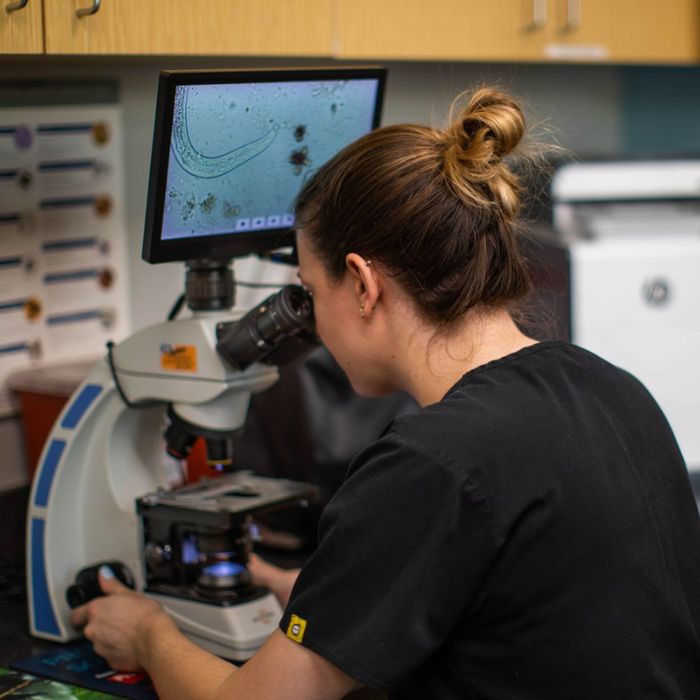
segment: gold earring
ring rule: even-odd
[[[364,319],[365,315],[364,311],[365,307],[365,303],[363,301],[362,304],[360,306],[360,317]]]

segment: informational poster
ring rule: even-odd
[[[20,107],[0,108],[0,416],[14,412],[13,398],[5,383],[9,375],[18,370],[100,356],[108,339],[120,340],[129,332],[125,254],[126,236],[123,187],[121,116],[119,105],[100,105]]]

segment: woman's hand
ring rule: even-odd
[[[105,658],[112,668],[124,671],[136,671],[144,669],[148,666],[148,655],[151,637],[158,628],[158,634],[173,631],[178,634],[176,627],[159,603],[129,589],[116,579],[109,567],[104,566],[99,569],[99,579],[102,590],[106,595],[96,598],[72,611],[70,621],[77,628],[82,627],[86,638],[93,642],[96,653]]]
[[[255,554],[251,554],[248,563],[248,568],[251,574],[253,583],[267,588],[274,593],[283,608],[287,605],[293,587],[299,574],[299,569],[286,570],[273,565],[266,562]]]
[[[254,698],[258,700],[275,700],[292,697],[308,700],[324,700],[342,698],[359,684],[321,656],[288,638],[279,629],[275,630],[260,651],[239,670],[233,666],[198,647],[178,631],[174,623],[158,603],[123,586],[108,569],[105,575],[100,571],[100,585],[106,596],[96,598],[72,612],[71,621],[76,627],[83,627],[87,638],[93,641],[96,652],[105,658],[113,668],[128,671],[146,670],[150,674],[160,698],[171,700],[190,700],[202,698]],[[278,569],[255,556],[252,570],[264,573],[265,586],[275,581],[289,592],[298,572]]]

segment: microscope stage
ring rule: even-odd
[[[275,509],[289,504],[307,502],[316,496],[316,488],[309,484],[281,479],[261,477],[247,471],[243,471],[217,478],[202,480],[195,484],[169,492],[159,491],[143,496],[137,500],[137,513],[148,518],[161,518],[175,521],[182,520],[215,527],[225,527],[249,515]]]

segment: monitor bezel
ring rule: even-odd
[[[284,82],[306,80],[377,79],[377,96],[371,129],[377,128],[381,117],[387,69],[374,66],[369,67],[244,69],[238,70],[162,71],[159,77],[142,254],[143,261],[157,263],[203,259],[226,260],[251,254],[259,254],[293,244],[294,228],[260,229],[253,232],[229,232],[207,236],[161,240],[166,191],[175,91],[181,86],[235,83],[268,82]]]

